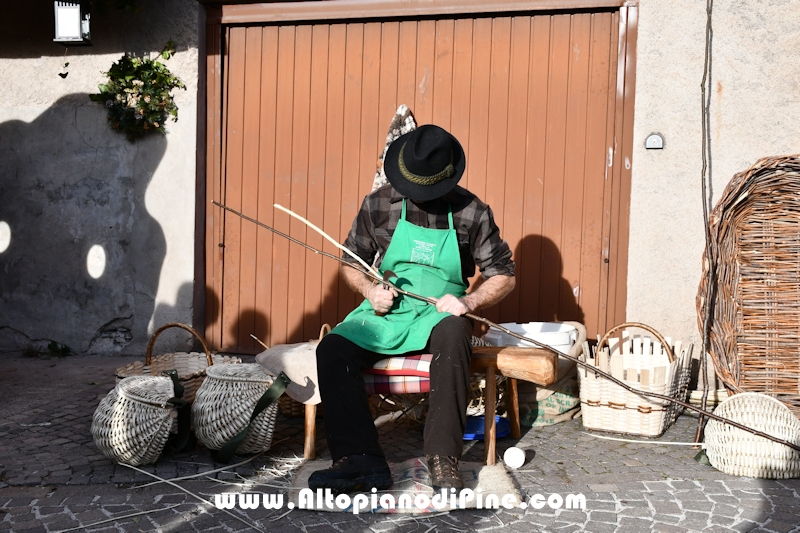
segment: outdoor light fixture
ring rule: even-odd
[[[82,1],[54,1],[55,17],[55,37],[54,42],[72,45],[91,45],[90,24],[90,15],[88,2]]]

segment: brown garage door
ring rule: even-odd
[[[399,104],[408,104],[418,124],[436,123],[454,132],[466,149],[468,165],[462,184],[490,204],[518,265],[517,289],[497,307],[483,314],[494,321],[581,320],[591,336],[624,319],[630,150],[632,65],[624,60],[632,51],[635,9],[622,7],[587,11],[442,15],[414,19],[270,21],[270,5],[227,11],[209,26],[209,99],[207,195],[313,246],[338,255],[338,251],[317,234],[272,207],[276,202],[307,218],[340,242],[345,238],[362,199],[369,192],[389,122]],[[359,301],[337,276],[338,264],[210,206],[206,219],[206,335],[215,347],[240,352],[256,351],[251,332],[270,345],[316,338],[321,324],[339,322]]]

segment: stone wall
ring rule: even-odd
[[[0,31],[0,218],[10,232],[9,247],[0,253],[0,351],[32,349],[43,350],[53,341],[76,352],[143,354],[151,332],[166,321],[191,323],[194,268],[194,220],[196,165],[198,4],[193,0],[140,0],[138,14],[117,9],[114,2],[106,2],[104,11],[93,9],[91,22],[92,46],[67,48],[52,42],[54,34],[53,3],[39,1],[5,6]],[[167,122],[168,135],[156,135],[131,143],[108,126],[105,107],[87,98],[106,77],[102,74],[125,53],[155,57],[171,38],[178,52],[164,64],[188,86],[174,93],[179,109],[179,122]],[[99,278],[90,273],[90,260],[105,256],[105,265]],[[159,349],[182,346],[187,336],[171,335]]]

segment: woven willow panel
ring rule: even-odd
[[[747,171],[734,175],[710,216],[711,258],[706,252],[703,259],[703,274],[697,296],[698,323],[702,332],[706,308],[710,305],[709,336],[709,352],[718,375],[728,389],[734,392],[762,392],[783,401],[796,415],[800,415],[800,155],[761,159]]]

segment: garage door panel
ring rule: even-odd
[[[614,100],[610,98],[611,89],[609,72],[616,69],[616,31],[617,17],[593,16],[592,25],[591,69],[589,82],[588,109],[595,111],[588,115],[586,157],[584,174],[588,176],[600,169],[607,170],[608,147],[606,141],[610,134],[609,126],[613,123]],[[583,311],[585,324],[593,330],[598,331],[603,327],[598,317],[604,314],[602,293],[607,273],[603,259],[602,245],[603,239],[603,199],[606,193],[606,179],[595,179],[586,179],[584,186],[583,218],[586,222],[582,225],[581,282],[578,298],[578,303]]]
[[[582,227],[584,223],[583,216],[583,205],[587,200],[585,186],[586,179],[585,168],[588,112],[587,103],[589,89],[588,85],[591,54],[591,14],[581,14],[572,16],[572,21],[569,64],[569,84],[566,120],[566,138],[564,168],[564,188],[561,203],[563,207],[561,226],[562,230],[561,242],[556,241],[559,246],[563,268],[559,274],[561,280],[558,308],[559,316],[564,316],[565,311],[577,312],[579,308],[576,304],[581,288]],[[581,313],[568,317],[574,320],[585,321]],[[598,113],[598,109],[591,109],[592,113]]]
[[[450,132],[452,127],[451,121],[453,113],[459,112],[453,109],[453,102],[454,34],[455,20],[441,20],[436,22],[434,71],[435,79],[433,85],[433,98],[432,123],[439,124]]]
[[[245,33],[245,46],[247,51],[244,64],[244,98],[247,108],[243,116],[241,136],[242,150],[242,187],[241,210],[252,213],[257,212],[258,204],[259,173],[258,169],[260,145],[259,141],[260,129],[260,105],[262,32],[260,28],[246,28]],[[240,296],[238,318],[232,322],[237,326],[236,338],[238,346],[254,349],[254,341],[249,336],[255,329],[257,258],[257,247],[244,245],[240,248],[239,279],[239,292]],[[241,223],[241,243],[250,243],[256,241],[258,228],[255,224]],[[244,191],[255,191],[256,194],[244,193]]]
[[[226,149],[225,174],[233,174],[237,178],[225,182],[224,201],[231,207],[240,211],[242,204],[243,132],[244,116],[245,56],[241,54],[228,54],[229,89],[226,93]],[[221,299],[222,307],[221,325],[223,336],[223,348],[232,348],[238,346],[238,320],[240,308],[241,221],[228,214],[225,219],[224,232],[223,287],[230,292]],[[235,28],[230,31],[229,41],[232,49],[245,49],[246,28]]]
[[[530,46],[530,17],[514,17],[511,21],[511,32],[509,65],[507,129],[505,148],[505,178],[503,186],[503,218],[500,224],[504,231],[505,237],[509,242],[520,242],[523,232],[522,220],[524,211],[524,181],[526,161],[524,156],[525,152],[527,128],[528,82]],[[520,290],[512,292],[501,304],[500,309],[501,315],[515,314],[520,306]]]

